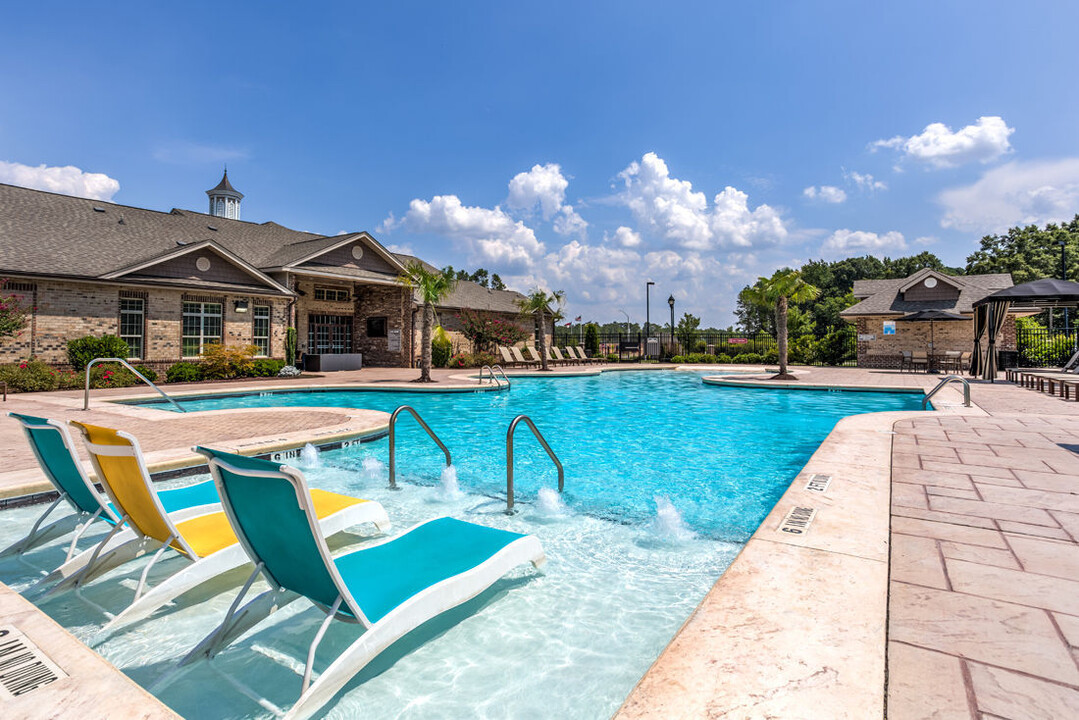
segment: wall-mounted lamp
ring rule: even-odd
[[[247,313],[249,308],[249,300],[235,300],[234,303],[234,311],[237,313]]]

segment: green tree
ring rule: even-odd
[[[523,316],[533,318],[538,326],[538,349],[541,360],[541,371],[549,371],[546,349],[546,319],[549,314],[555,320],[561,316],[565,295],[564,291],[554,291],[549,293],[537,287],[527,297],[518,299],[517,304]]]
[[[443,272],[429,270],[424,264],[418,261],[412,261],[405,267],[405,272],[398,277],[398,282],[418,294],[423,305],[423,316],[421,328],[421,374],[418,382],[432,382],[430,373],[432,362],[432,331],[434,323],[434,306],[447,296],[457,283],[457,279]]]
[[[694,352],[694,343],[700,323],[700,318],[686,312],[676,325],[675,332],[681,345],[683,354],[688,354]]]
[[[798,270],[780,269],[769,278],[760,277],[757,282],[749,291],[747,299],[760,306],[774,307],[780,370],[772,379],[787,380],[795,380],[795,377],[787,372],[788,358],[788,330],[787,326],[789,303],[802,303],[810,301],[819,295],[819,289],[805,282]]]
[[[1065,274],[1067,278],[1075,278],[1079,265],[1079,214],[1072,221],[1058,225],[1051,223],[1042,228],[1032,225],[1010,228],[1004,235],[987,235],[981,239],[979,249],[967,257],[966,271],[970,274],[997,273],[1011,273],[1013,281],[1018,284],[1046,277],[1059,278],[1061,274],[1061,241],[1065,243],[1067,266]]]
[[[506,291],[506,286],[500,277],[496,272],[491,275],[491,283],[490,287],[495,290]]]
[[[590,322],[585,325],[584,332],[584,347],[590,357],[595,357],[599,355],[600,344],[599,343],[599,328],[597,324]]]

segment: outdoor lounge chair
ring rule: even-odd
[[[135,437],[121,431],[73,422],[82,433],[94,467],[121,519],[108,538],[97,547],[81,554],[45,578],[42,584],[58,580],[45,596],[67,589],[78,589],[108,569],[155,550],[155,555],[143,569],[132,603],[117,616],[97,606],[111,620],[102,630],[107,632],[150,615],[158,608],[208,580],[247,563],[248,558],[232,530],[226,515],[219,509],[177,521],[165,512],[159,495],[155,490]],[[389,519],[379,503],[315,489],[310,492],[310,503],[324,533],[331,535],[361,523],[372,522],[381,532],[389,528]],[[145,593],[148,572],[170,547],[191,563]],[[124,525],[132,532],[131,540],[120,541],[112,535]]]
[[[603,361],[597,357],[588,357],[583,347],[579,345],[575,348],[580,359],[584,362],[589,364],[600,363]]]
[[[583,364],[585,362],[577,354],[572,346],[567,345],[564,349],[565,356],[570,362],[579,364]]]
[[[571,361],[563,356],[559,348],[553,345],[548,351],[553,353],[555,358],[556,362],[566,365],[571,364],[571,362],[576,365],[576,360]]]
[[[504,346],[498,346],[498,350],[500,354],[504,366],[509,367],[515,366],[519,364],[517,360],[515,360],[510,351],[510,349]]]
[[[533,366],[539,364],[539,359],[534,355],[535,359],[529,360],[524,357],[520,348],[512,347],[511,350],[516,361],[519,365],[526,366]],[[531,350],[531,346],[527,349]]]
[[[378,654],[418,626],[480,594],[512,569],[527,562],[538,568],[546,559],[537,538],[444,517],[425,522],[381,544],[332,557],[316,518],[304,477],[298,470],[275,463],[202,448],[195,449],[209,457],[210,471],[222,497],[224,509],[255,569],[220,625],[180,662],[180,668],[214,655],[274,611],[302,595],[327,614],[308,651],[299,698],[285,717],[303,719],[317,712]],[[332,619],[362,625],[364,632],[311,683],[312,667],[317,647]],[[240,607],[241,600],[260,573],[272,588]]]
[[[21,556],[24,552],[73,531],[73,535],[64,562],[70,561],[80,538],[95,521],[99,520],[114,527],[120,520],[116,508],[99,492],[83,470],[66,424],[60,421],[13,413],[8,414],[21,424],[30,446],[44,474],[60,495],[36,521],[27,535],[0,552],[0,557]],[[161,491],[159,495],[164,512],[170,514],[175,521],[221,508],[214,482],[208,480],[190,486]],[[42,527],[42,523],[61,502],[67,502],[75,512]]]

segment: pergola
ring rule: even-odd
[[[970,371],[971,376],[982,375],[983,379],[994,381],[997,372],[995,348],[996,338],[1003,326],[1006,315],[1013,306],[1037,310],[1067,307],[1079,307],[1079,283],[1070,281],[1047,278],[1014,286],[994,293],[974,303],[975,338]],[[981,352],[981,339],[983,334],[988,334],[988,348],[984,358]]]

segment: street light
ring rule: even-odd
[[[650,321],[650,287],[656,283],[652,281],[646,281],[646,321],[644,331],[644,351],[642,354],[642,359],[647,356],[648,350],[648,344]]]
[[[1066,241],[1062,239],[1058,241],[1058,243],[1061,249],[1061,280],[1065,281],[1067,280],[1066,271]],[[1064,329],[1066,335],[1069,331],[1069,317],[1068,308],[1064,308]],[[1053,312],[1050,308],[1050,314]]]
[[[674,352],[674,347],[675,339],[674,341],[675,328],[674,317],[675,299],[672,294],[668,299],[668,303],[670,308],[671,316],[671,351]]]

